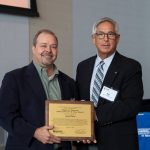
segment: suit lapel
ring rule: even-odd
[[[113,84],[115,80],[116,79],[118,74],[119,74],[120,68],[120,64],[117,62],[120,62],[120,55],[117,51],[111,63],[105,76],[104,80],[102,84],[101,91],[104,85],[105,86],[106,86],[110,88],[113,88]],[[102,99],[98,101],[98,105],[103,103],[103,99]]]
[[[90,98],[90,94],[89,90],[90,92],[90,87],[92,75],[94,67],[95,61],[97,56],[95,56],[91,58],[88,63],[87,63],[85,68],[81,68],[83,69],[83,73],[85,76],[81,78],[81,79],[83,83],[84,88],[86,89],[84,95],[85,97],[84,98],[89,100]],[[86,71],[86,75],[85,73]]]
[[[65,92],[66,87],[65,89],[66,85],[67,86],[63,78],[62,77],[61,72],[59,70],[58,81],[60,86],[61,96],[62,99],[65,99],[65,94],[66,96]]]
[[[74,97],[70,97],[71,92],[70,94],[69,89],[70,91],[69,87],[71,86],[69,86],[67,81],[65,80],[67,80],[64,75],[61,71],[59,71],[58,80],[60,86],[61,96],[62,100],[67,100],[68,98],[68,100]]]
[[[112,61],[112,62],[109,67],[103,82],[103,85],[105,85],[111,88],[113,85],[113,83],[115,79],[119,73],[120,68],[120,64],[118,63],[120,58],[119,54],[117,51],[116,53]]]
[[[27,74],[28,84],[29,82],[31,89],[32,87],[33,92],[38,98],[43,99],[45,100],[46,98],[46,94],[44,90],[44,88],[39,76],[37,71],[34,65],[33,64],[32,62],[28,67],[27,69],[26,76]]]
[[[88,64],[90,64],[88,68],[89,70],[89,74],[87,74],[87,78],[88,80],[87,85],[88,83],[87,87],[89,87],[88,91],[91,91],[90,90],[90,87],[91,81],[94,67],[95,62],[96,58],[96,56],[94,56],[91,61],[92,62]],[[90,97],[90,92],[87,93],[89,93],[89,96],[87,97]]]

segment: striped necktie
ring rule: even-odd
[[[91,96],[93,103],[94,101],[94,105],[96,108],[97,105],[100,93],[100,91],[104,76],[103,71],[103,69],[104,61],[101,61],[97,70],[94,81],[92,93],[92,98]]]

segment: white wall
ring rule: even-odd
[[[0,14],[0,84],[1,86],[1,82],[5,73],[11,70],[25,65],[29,63],[29,33],[28,29],[29,27],[28,22],[28,18],[24,17],[14,16],[2,14]],[[6,139],[6,134],[4,134],[4,132],[0,127],[0,150],[1,150]]]
[[[15,16],[0,14],[0,82],[6,72],[19,67],[24,66],[24,65],[29,63],[29,43],[28,18],[24,17]],[[1,81],[0,83],[1,85]]]
[[[149,31],[150,23],[149,11],[150,9],[150,1],[148,0],[140,1],[142,0],[84,0],[73,0],[72,6],[73,8],[73,73],[75,77],[76,66],[79,62],[84,59],[95,54],[97,49],[92,45],[91,40],[91,31],[93,23],[100,18],[105,17],[110,17],[119,22],[120,28],[121,39],[118,47],[118,51],[123,54],[129,57],[134,58],[142,64],[143,70],[144,92],[145,90],[144,98],[150,98],[150,91],[149,93],[150,86],[150,82],[149,78],[150,70],[149,62],[150,52],[150,29]]]

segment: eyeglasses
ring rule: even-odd
[[[117,39],[115,38],[119,36],[119,35],[113,32],[103,33],[105,32],[98,32],[100,33],[95,33],[95,34],[98,38],[99,39],[104,39],[105,38],[105,34],[109,39],[113,40]]]

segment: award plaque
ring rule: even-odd
[[[71,141],[83,140],[83,139],[93,140],[94,136],[94,107],[92,102],[88,101],[80,101],[72,100],[74,101],[68,100],[46,100],[46,110],[45,108],[46,125],[52,125],[54,126],[53,130],[50,130],[50,132],[54,135],[59,137],[64,141],[70,140]]]

